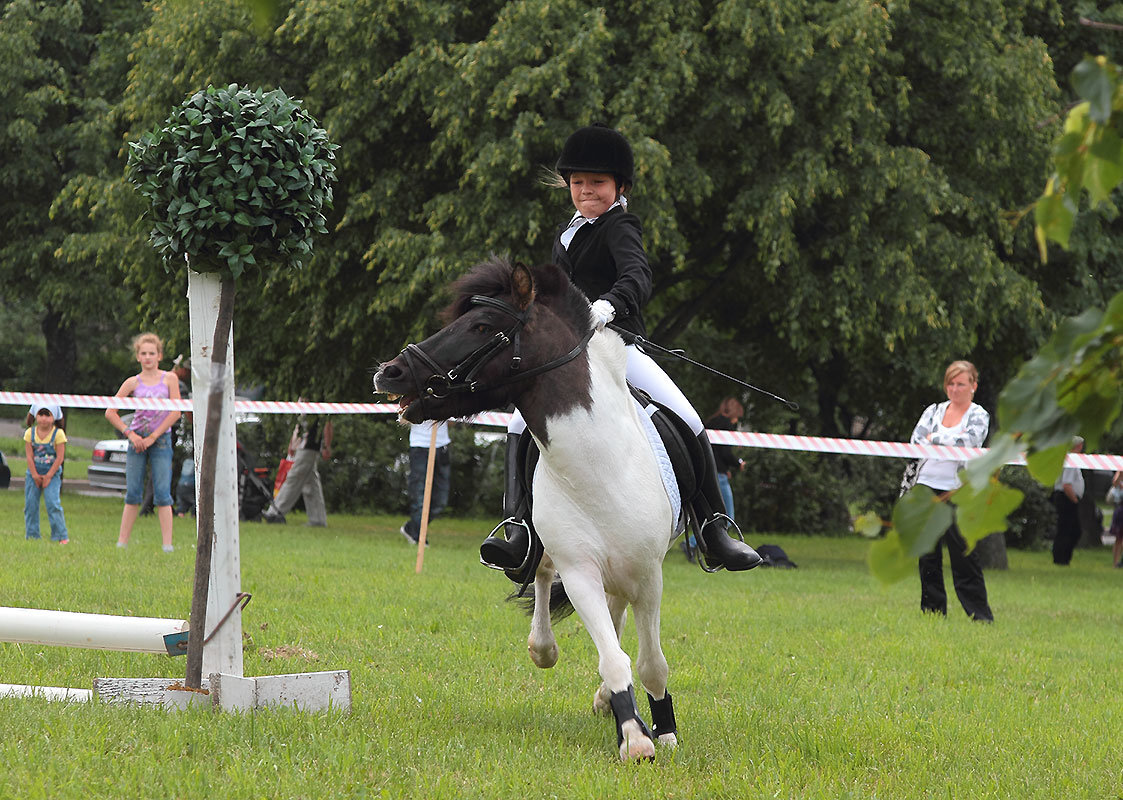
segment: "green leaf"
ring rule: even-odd
[[[948,529],[954,517],[950,505],[937,499],[935,494],[929,487],[918,485],[905,494],[894,507],[892,517],[893,527],[898,533],[902,546],[911,557],[916,558],[931,551],[939,537]]]
[[[1071,448],[1070,442],[1066,442],[1029,454],[1026,459],[1028,471],[1035,480],[1044,485],[1051,487],[1062,470],[1065,459]]]
[[[1035,223],[1047,239],[1054,241],[1067,249],[1075,214],[1067,202],[1064,194],[1056,193],[1039,198],[1035,207]]]
[[[1087,160],[1084,173],[1084,188],[1089,192],[1089,203],[1093,207],[1107,201],[1113,191],[1123,179],[1123,164],[1101,158],[1092,157]]]
[[[916,572],[916,562],[919,556],[932,551],[938,539],[950,527],[954,514],[948,504],[937,500],[932,490],[924,486],[916,486],[897,501],[893,511],[892,526],[884,538],[871,543],[869,555],[870,571],[883,583],[888,584],[902,579]]]
[[[897,531],[890,529],[885,537],[876,541],[871,544],[868,556],[868,563],[871,573],[882,583],[887,585],[901,580],[915,574],[917,569],[917,560],[907,554],[906,550],[901,541]]]
[[[989,534],[1007,530],[1007,518],[1021,503],[1024,497],[1022,491],[1006,486],[993,477],[984,490],[978,491],[968,483],[955,492],[956,518],[957,526],[967,542],[969,549]]]
[[[247,213],[240,211],[235,213],[233,219],[237,224],[245,226],[251,226],[255,224],[253,220]]]
[[[982,489],[988,482],[991,475],[999,470],[1004,465],[1020,458],[1022,451],[1022,446],[1018,441],[1008,434],[996,436],[984,454],[967,462],[966,467],[958,473],[963,483],[970,483],[977,490]]]
[[[867,512],[856,517],[853,524],[855,531],[859,534],[868,538],[875,538],[879,536],[884,526],[884,524],[880,516],[872,512]]]
[[[1092,120],[1099,124],[1107,124],[1112,112],[1112,100],[1116,79],[1113,67],[1101,56],[1096,58],[1086,57],[1072,70],[1072,84],[1078,95],[1089,103],[1088,113]]]

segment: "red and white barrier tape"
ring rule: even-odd
[[[939,458],[964,461],[981,456],[988,451],[984,448],[963,448],[913,444],[900,442],[803,436],[735,431],[713,430],[708,432],[713,443],[757,448],[901,458]],[[76,408],[139,408],[190,411],[193,407],[190,399],[172,400],[168,399],[15,392],[0,391],[0,405],[22,405],[36,402]],[[394,403],[350,403],[263,401],[235,400],[235,412],[263,414],[396,414],[400,408]],[[1065,465],[1089,469],[1114,470],[1123,469],[1123,456],[1104,454],[1068,454]],[[466,423],[492,427],[506,427],[511,415],[499,412],[484,412],[467,419]],[[1006,463],[1025,464],[1024,459],[1016,459]]]

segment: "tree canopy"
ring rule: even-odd
[[[600,119],[621,129],[635,148],[638,175],[630,207],[642,220],[656,285],[648,316],[655,342],[689,345],[695,355],[800,402],[803,412],[759,405],[753,425],[824,434],[902,437],[934,394],[947,361],[968,357],[982,369],[981,400],[994,409],[996,390],[1049,333],[1056,317],[1105,297],[1103,288],[1120,277],[1108,246],[1089,244],[1041,266],[1030,225],[1010,226],[1003,213],[1024,207],[1039,191],[1067,92],[1056,83],[1053,64],[1085,46],[1084,32],[1054,0],[942,0],[936,3],[828,2],[824,0],[656,0],[608,6],[572,0],[453,2],[445,0],[277,0],[271,16],[240,0],[165,1],[146,6],[130,45],[127,75],[104,100],[118,135],[111,158],[200,88],[234,82],[297,95],[338,144],[335,206],[311,264],[303,270],[269,274],[241,294],[236,333],[240,377],[265,381],[276,395],[311,391],[324,398],[362,398],[369,390],[369,370],[411,339],[432,331],[445,284],[492,251],[535,262],[547,258],[554,228],[568,216],[568,197],[541,182],[571,129]],[[164,275],[153,256],[130,249],[146,235],[134,205],[122,200],[94,228],[111,237],[141,318],[173,339],[187,337],[182,278]],[[703,409],[730,389],[673,367],[690,397]],[[107,198],[127,189],[119,172],[90,168]],[[1114,242],[1109,215],[1086,222]]]

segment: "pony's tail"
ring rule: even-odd
[[[574,612],[574,608],[568,596],[561,578],[556,576],[551,586],[549,605],[551,620],[555,623],[565,618]],[[518,603],[528,615],[532,615],[535,602],[535,596],[534,583],[521,586],[508,596],[507,600]]]

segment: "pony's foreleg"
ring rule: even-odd
[[[676,727],[671,696],[666,690],[669,674],[669,668],[660,644],[660,620],[661,574],[643,597],[634,604],[634,608],[638,643],[636,665],[638,675],[647,692],[652,718],[653,733],[658,743],[673,747],[677,745]]]
[[[536,666],[543,669],[550,668],[556,664],[558,657],[558,649],[551,622],[550,611],[550,600],[555,571],[552,561],[544,555],[535,576],[534,588],[535,598],[530,631],[528,638],[528,650],[531,659]]]
[[[606,596],[610,613],[616,633],[617,642],[622,644],[622,633],[626,619],[627,601],[621,597],[610,594]],[[606,715],[612,713],[611,700],[611,692],[602,680],[594,694],[593,703],[594,713]]]
[[[638,714],[631,675],[631,661],[621,647],[604,589],[599,577],[577,570],[572,570],[562,575],[568,596],[598,650],[599,658],[598,668],[603,681],[610,694],[609,703],[616,722],[619,753],[622,760],[653,759],[655,750],[651,733]]]

